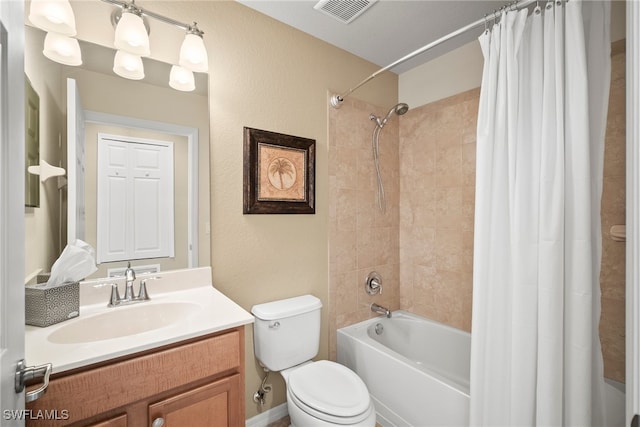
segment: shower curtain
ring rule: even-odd
[[[478,115],[474,254],[470,424],[481,426],[579,426],[604,425],[603,366],[598,331],[600,312],[600,290],[599,283],[601,248],[600,211],[605,130],[610,74],[609,3],[598,1],[543,2],[529,17],[526,9],[503,13],[498,23],[478,38],[485,58]]]

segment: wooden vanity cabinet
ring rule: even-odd
[[[67,374],[62,373],[51,380],[47,391],[43,397],[26,405],[31,415],[25,422],[29,426],[150,427],[156,419],[156,426],[171,427],[234,427],[244,425],[244,326],[237,328],[114,360],[100,365],[75,370]]]

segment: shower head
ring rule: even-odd
[[[409,106],[405,103],[399,103],[390,109],[385,118],[381,120],[381,119],[371,114],[370,117],[371,120],[375,120],[380,128],[382,128],[394,113],[398,115],[403,115],[409,110]]]
[[[391,109],[398,115],[403,115],[409,110],[409,106],[405,103],[400,103],[395,106]],[[391,114],[391,112],[388,113]]]

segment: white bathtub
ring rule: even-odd
[[[366,383],[376,407],[378,421],[383,427],[396,426],[467,426],[469,417],[469,376],[470,334],[466,332],[400,310],[393,312],[392,318],[375,318],[337,330],[337,361],[355,371]],[[609,382],[606,387],[606,397],[609,417],[607,427],[624,426],[624,393]]]

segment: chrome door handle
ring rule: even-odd
[[[49,378],[52,371],[52,364],[49,363],[38,366],[25,366],[26,364],[24,360],[18,361],[15,377],[15,389],[16,393],[21,393],[25,388],[27,382],[33,379],[43,378],[43,383],[39,388],[25,393],[25,400],[27,403],[38,399],[45,393],[49,383]]]
[[[165,423],[165,422],[164,418],[160,417],[157,418],[153,420],[151,427],[163,427]]]

